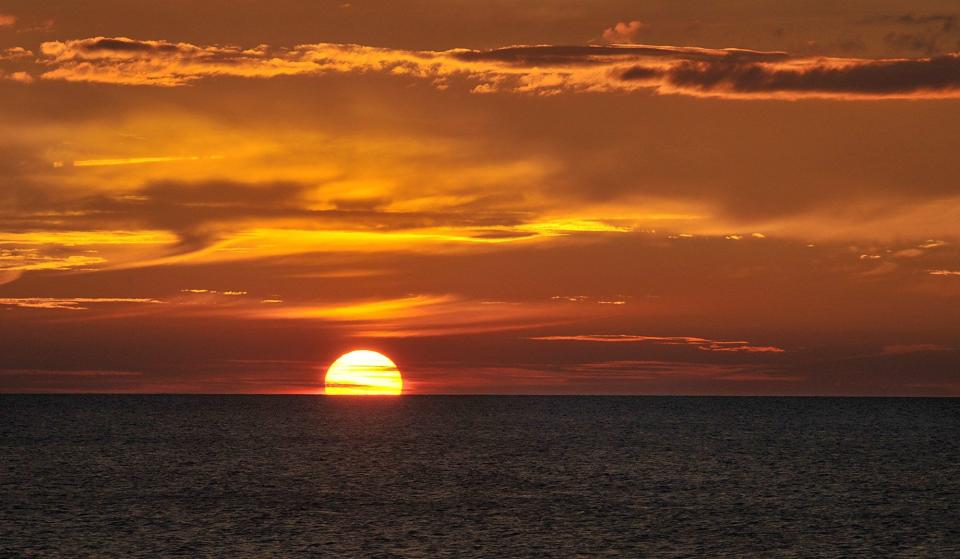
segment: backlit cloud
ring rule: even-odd
[[[22,47],[8,47],[10,48],[0,49],[0,60],[22,60],[30,58],[34,56],[31,51]],[[0,21],[2,21],[2,16],[0,16]]]
[[[23,297],[19,298],[0,298],[0,305],[32,309],[63,310],[88,310],[90,304],[159,304],[163,301],[147,298],[129,298],[95,297],[59,298],[49,297]]]
[[[34,77],[29,73],[23,69],[25,64],[35,56],[30,50],[20,47],[9,47],[7,48],[0,48],[0,74],[0,80],[7,80],[26,84],[33,83]],[[0,15],[0,27],[2,27],[4,15]]]
[[[18,249],[10,249],[0,248],[0,270],[20,271],[35,270],[63,270],[89,267],[106,262],[103,257],[91,255],[49,255],[40,253],[37,249],[28,248]]]
[[[199,161],[209,159],[219,159],[219,156],[150,156],[146,157],[120,158],[104,159],[78,160],[68,163],[72,166],[77,167],[94,167],[143,164],[150,163],[160,163],[190,161]],[[57,161],[52,165],[58,168],[63,167],[66,163]]]
[[[222,180],[201,182],[161,181],[123,193],[32,197],[14,203],[5,211],[0,205],[0,214],[10,231],[0,234],[0,242],[23,246],[43,244],[72,246],[126,243],[148,245],[166,244],[169,251],[179,255],[217,246],[221,257],[293,253],[315,249],[379,250],[385,247],[400,248],[411,245],[492,245],[561,237],[579,233],[630,233],[632,227],[590,219],[545,219],[531,212],[461,205],[458,201],[436,203],[434,209],[404,211],[402,206],[379,209],[376,204],[317,199],[323,185],[292,182],[250,183]],[[34,247],[0,252],[0,268],[25,269],[61,269],[81,267],[105,261],[100,255],[45,256]],[[127,165],[126,160],[96,160],[106,166]],[[54,200],[61,209],[52,215],[47,206]]]
[[[648,26],[645,23],[637,20],[633,20],[628,22],[618,22],[613,26],[604,30],[601,36],[602,41],[611,44],[634,43],[639,32]]]
[[[229,46],[199,46],[187,43],[174,43],[156,40],[140,41],[122,37],[114,38],[98,37],[90,39],[48,42],[41,44],[41,53],[45,63],[57,67],[43,74],[43,78],[125,84],[169,86],[182,85],[196,79],[220,75],[251,77],[271,77],[279,75],[305,73],[305,66],[293,60],[270,56],[265,45],[251,49]]]
[[[286,75],[309,75],[376,72],[431,80],[446,89],[449,79],[461,78],[479,93],[511,92],[547,95],[568,92],[643,92],[729,98],[824,98],[847,99],[908,98],[954,98],[960,96],[960,56],[952,54],[906,59],[811,58],[793,57],[784,52],[732,48],[712,49],[684,46],[627,45],[613,46],[516,46],[486,50],[456,49],[444,51],[416,51],[330,43],[308,44],[287,48],[199,45],[153,40],[97,37],[88,39],[48,42],[41,46],[41,62],[49,68],[42,78],[134,85],[180,86],[201,79],[220,76],[267,78]]]

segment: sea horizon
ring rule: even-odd
[[[380,395],[335,395],[320,393],[292,393],[214,392],[0,392],[0,397],[7,396],[288,396],[311,397],[320,396],[332,398],[361,399],[366,398],[381,399],[422,397],[575,397],[673,398],[757,398],[788,399],[792,398],[861,399],[960,399],[958,395],[907,395],[835,394],[829,395],[809,394],[636,394],[598,393],[557,394],[543,393],[411,393]]]

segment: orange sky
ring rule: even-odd
[[[949,1],[775,2],[652,2],[496,1],[481,9],[467,2],[169,2],[140,5],[118,0],[37,2],[0,2],[0,392],[320,392],[323,368],[346,350],[369,348],[388,354],[403,371],[406,390],[417,393],[542,393],[960,395],[960,11]]]

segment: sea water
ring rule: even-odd
[[[0,556],[9,557],[672,557],[960,557],[960,399],[424,396],[385,397],[88,395],[0,395]]]

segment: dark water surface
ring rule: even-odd
[[[346,398],[266,396],[0,396],[0,556],[205,557],[323,556],[328,557],[719,557],[960,557],[960,400],[910,399],[564,397],[454,397]]]

